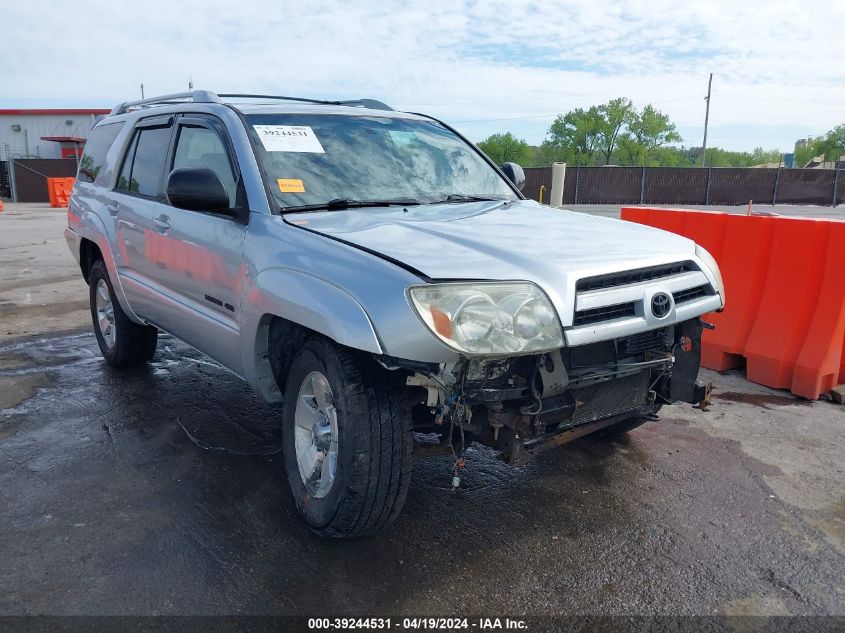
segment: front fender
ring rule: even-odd
[[[264,270],[256,276],[244,299],[242,310],[242,347],[244,376],[249,383],[267,399],[275,399],[268,389],[267,373],[269,366],[266,361],[266,315],[275,315],[319,333],[344,346],[377,354],[382,354],[382,347],[369,316],[357,300],[344,290],[324,279],[295,269],[277,267]]]

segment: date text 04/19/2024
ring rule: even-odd
[[[408,617],[400,618],[309,618],[308,623],[309,630],[359,630],[364,629],[387,630],[503,630],[527,630],[526,620],[507,618],[488,617],[471,618]]]

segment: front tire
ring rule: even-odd
[[[321,537],[344,538],[370,535],[383,529],[401,512],[410,482],[413,444],[411,414],[396,374],[382,369],[371,359],[321,338],[307,340],[290,365],[285,389],[283,419],[283,449],[286,473],[297,508],[310,528]]]
[[[115,295],[104,260],[100,259],[93,264],[88,278],[90,307],[95,334],[102,354],[107,363],[114,368],[126,368],[144,364],[152,358],[156,349],[158,330],[154,327],[137,324],[130,320],[121,307]]]

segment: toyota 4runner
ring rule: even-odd
[[[723,307],[724,288],[715,259],[688,239],[644,226],[542,206],[521,196],[525,175],[517,164],[496,165],[455,130],[432,117],[396,111],[374,100],[333,102],[257,95],[226,95],[198,91],[121,104],[94,125],[69,202],[67,241],[89,286],[94,333],[106,362],[117,369],[144,363],[154,356],[159,329],[182,339],[247,381],[266,401],[279,403],[285,472],[298,509],[311,529],[328,538],[364,535],[381,529],[399,514],[409,485],[416,438],[455,456],[453,486],[459,486],[462,448],[471,440],[496,448],[504,461],[519,464],[541,451],[593,432],[624,432],[655,417],[662,404],[707,401],[708,387],[697,382],[703,314]]]

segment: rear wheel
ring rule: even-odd
[[[89,291],[90,307],[95,334],[102,354],[109,365],[116,368],[124,368],[143,364],[151,359],[155,352],[157,340],[157,329],[150,326],[136,324],[127,317],[116,298],[105,263],[100,259],[92,265],[89,277]]]
[[[291,364],[285,389],[283,417],[283,449],[287,477],[298,509],[311,529],[322,537],[341,538],[369,535],[382,529],[400,513],[410,482],[413,443],[410,411],[404,400],[403,390],[394,374],[380,368],[370,359],[323,339],[311,339],[302,346]]]

